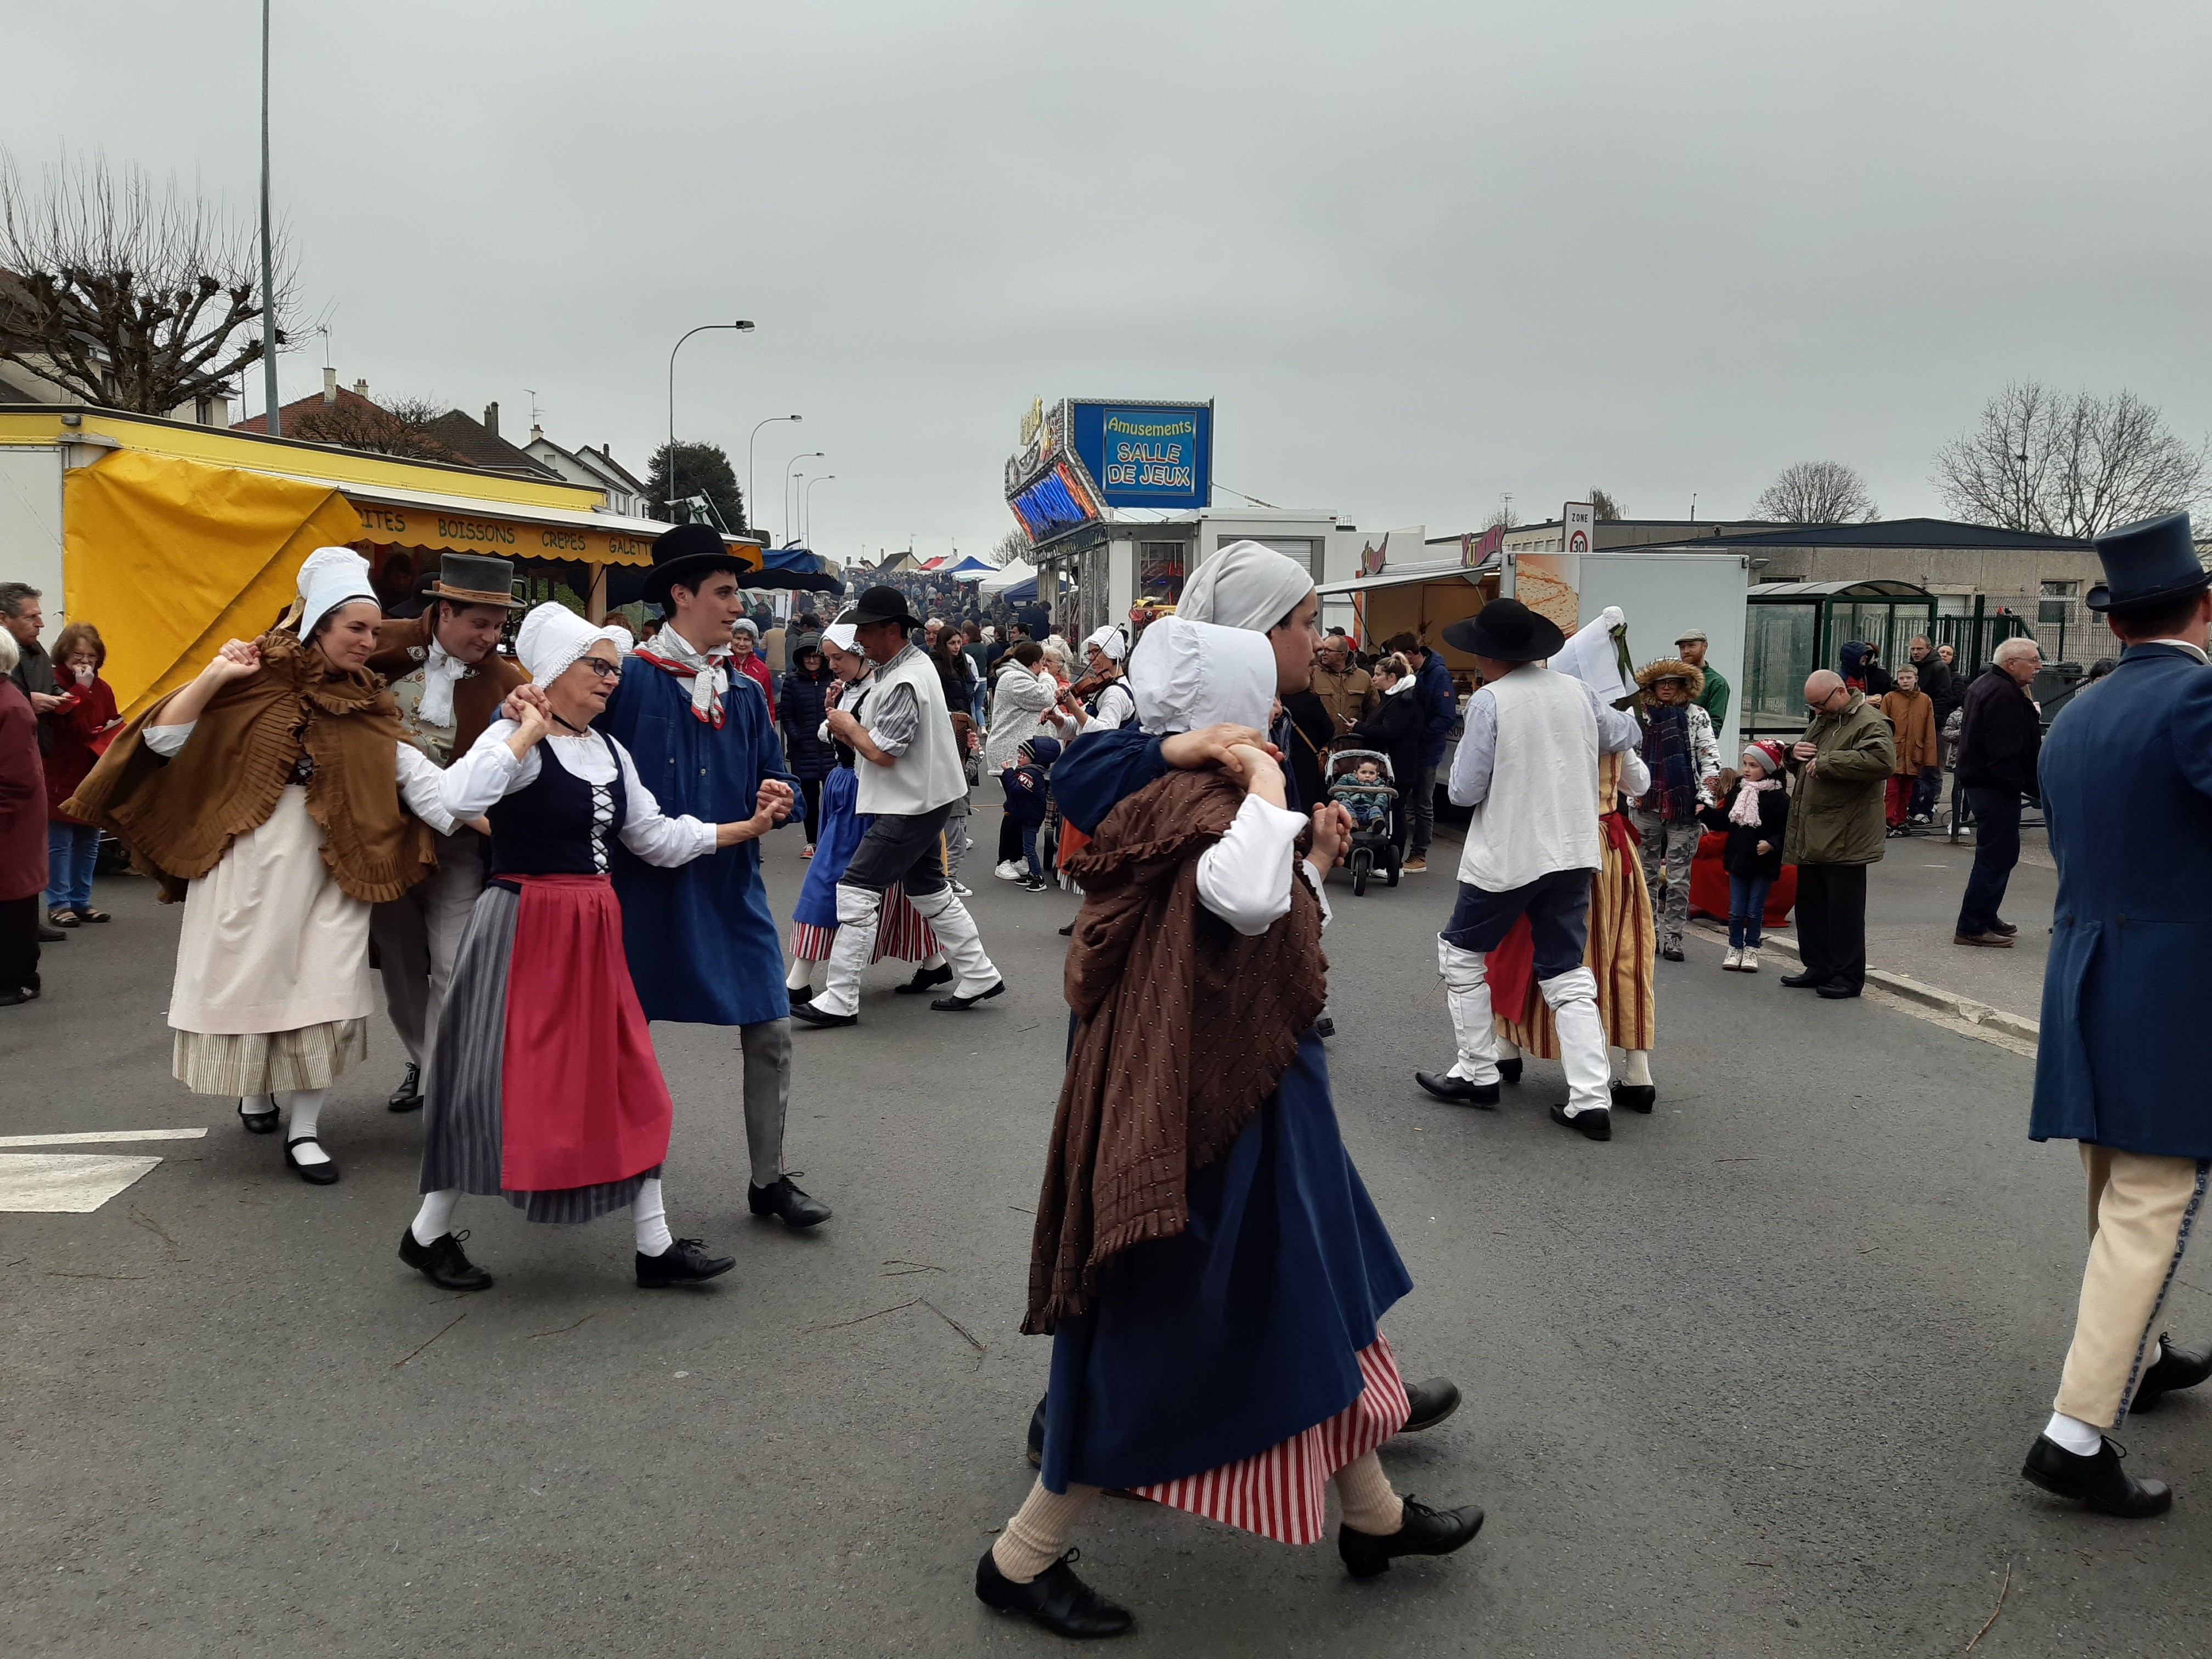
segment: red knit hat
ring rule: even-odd
[[[1784,750],[1779,744],[1769,739],[1759,739],[1747,744],[1744,753],[1747,755],[1756,753],[1760,758],[1763,769],[1768,777],[1778,777],[1781,775],[1784,765]]]

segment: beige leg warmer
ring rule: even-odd
[[[992,1556],[1000,1572],[1012,1582],[1026,1583],[1033,1580],[1066,1552],[1067,1541],[1085,1511],[1098,1495],[1101,1488],[1071,1482],[1066,1495],[1054,1494],[1044,1487],[1040,1478],[1016,1514],[1008,1521],[992,1548]]]
[[[1403,1522],[1403,1503],[1393,1488],[1373,1451],[1339,1469],[1333,1478],[1341,1510],[1343,1524],[1352,1530],[1372,1536],[1387,1536],[1397,1533]]]

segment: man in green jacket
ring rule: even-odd
[[[1798,866],[1796,909],[1802,970],[1781,979],[1783,986],[1815,989],[1823,999],[1841,1000],[1860,996],[1866,971],[1864,929],[1867,866],[1883,857],[1886,836],[1884,793],[1894,762],[1894,740],[1888,721],[1873,704],[1832,671],[1820,670],[1808,678],[1803,694],[1813,716],[1786,764],[1796,783],[1784,839],[1784,862]]]
[[[1676,641],[1677,658],[1698,668],[1704,676],[1702,687],[1692,701],[1705,710],[1711,719],[1717,738],[1723,735],[1731,693],[1729,683],[1707,660],[1708,640],[1704,630],[1692,630]]]

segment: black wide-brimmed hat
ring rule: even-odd
[[[868,587],[860,594],[854,605],[838,617],[839,622],[857,625],[896,621],[910,629],[922,625],[921,620],[912,614],[905,596],[897,589],[886,584]]]
[[[2195,552],[2189,514],[2179,512],[2119,527],[2094,538],[2094,546],[2108,580],[2090,588],[2084,602],[2092,611],[2122,610],[2186,595],[2212,584],[2212,572],[2205,571]]]
[[[695,588],[707,574],[718,569],[728,569],[742,582],[746,573],[744,563],[711,526],[693,521],[672,527],[656,538],[651,548],[653,568],[645,579],[641,597],[647,602],[665,608],[669,605],[669,587],[677,581]]]
[[[1448,624],[1443,630],[1444,641],[1462,652],[1500,661],[1518,663],[1546,659],[1559,652],[1566,640],[1559,627],[1514,599],[1503,598],[1488,602],[1476,616]]]

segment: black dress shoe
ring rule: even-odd
[[[494,1285],[494,1276],[471,1262],[461,1248],[461,1241],[470,1235],[465,1231],[458,1235],[448,1231],[427,1246],[416,1241],[410,1227],[404,1231],[398,1255],[404,1264],[422,1273],[434,1284],[444,1289],[463,1291],[483,1290]]]
[[[1335,1034],[1335,1026],[1333,1019],[1324,1016],[1316,1021],[1313,1028],[1316,1035],[1324,1040],[1333,1038]]]
[[[410,1112],[420,1109],[424,1103],[420,1086],[420,1066],[412,1061],[408,1064],[402,1083],[387,1099],[388,1110],[396,1113]]]
[[[1791,988],[1818,988],[1830,982],[1828,976],[1806,970],[1780,976],[1778,984]]]
[[[1611,1097],[1614,1108],[1622,1108],[1644,1115],[1650,1115],[1653,1112],[1656,1096],[1656,1085],[1636,1085],[1616,1082],[1611,1085]]]
[[[989,988],[971,997],[952,995],[933,1000],[930,1005],[932,1010],[942,1012],[965,1012],[972,1009],[981,1003],[1001,994],[1005,988],[1002,980],[994,983]]]
[[[2172,1492],[2163,1482],[2136,1480],[2127,1475],[2120,1465],[2125,1450],[2108,1437],[2103,1438],[2098,1452],[2086,1456],[2073,1453],[2039,1435],[2023,1466],[2022,1475],[2038,1486],[2057,1496],[2080,1501],[2093,1510],[2123,1518],[2148,1518],[2165,1512],[2171,1505]]]
[[[2186,1349],[2176,1347],[2165,1334],[2159,1337],[2159,1358],[2145,1371],[2130,1409],[2130,1414],[2154,1408],[2166,1394],[2193,1388],[2212,1375],[2212,1349]]]
[[[0,1006],[19,1006],[36,999],[36,994],[24,988],[13,988],[0,991]]]
[[[816,1007],[811,1001],[802,1004],[794,1002],[790,1009],[791,1017],[804,1023],[820,1027],[854,1026],[859,1023],[857,1014],[837,1014]]]
[[[302,1164],[295,1158],[293,1148],[304,1144],[320,1146],[317,1136],[307,1135],[287,1139],[284,1149],[285,1164],[305,1182],[318,1185],[335,1184],[340,1178],[339,1167],[328,1158],[320,1164]]]
[[[954,973],[948,963],[935,969],[919,968],[909,980],[894,988],[896,994],[920,994],[939,986],[951,984],[954,979]]]
[[[1056,930],[1059,935],[1062,937],[1072,937],[1075,924],[1072,922]]]
[[[1859,997],[1862,994],[1861,988],[1845,981],[1833,981],[1818,987],[1816,994],[1824,1000],[1847,1000]]]
[[[2016,935],[2019,930],[2016,925],[2004,921],[2000,919],[1992,923],[1994,931],[2009,936]]]
[[[636,1283],[641,1287],[658,1288],[709,1280],[735,1267],[734,1257],[708,1257],[704,1253],[703,1240],[678,1238],[659,1255],[635,1255]]]
[[[1437,1425],[1452,1414],[1461,1404],[1461,1390],[1447,1377],[1436,1377],[1405,1386],[1411,1410],[1399,1433],[1419,1433]]]
[[[1506,1060],[1501,1060],[1498,1063],[1501,1082],[1517,1085],[1522,1079],[1523,1073],[1523,1060],[1518,1056]]]
[[[61,943],[68,938],[68,933],[42,921],[37,925],[36,932],[39,941],[43,944]]]
[[[1495,1109],[1499,1101],[1498,1084],[1480,1085],[1447,1074],[1439,1075],[1417,1072],[1414,1079],[1427,1093],[1442,1101],[1468,1105],[1485,1109]]]
[[[1611,1139],[1611,1114],[1607,1108],[1586,1108],[1571,1115],[1563,1106],[1555,1104],[1550,1108],[1550,1115],[1553,1121],[1583,1134],[1592,1140],[1607,1141]]]
[[[1431,1510],[1407,1496],[1403,1501],[1403,1518],[1398,1532],[1382,1537],[1359,1532],[1340,1524],[1338,1537],[1339,1554],[1354,1578],[1369,1578],[1388,1571],[1392,1558],[1411,1555],[1444,1555],[1456,1551],[1477,1535],[1484,1519],[1483,1510],[1474,1506],[1441,1511]]]
[[[1121,1634],[1132,1628],[1133,1618],[1127,1610],[1100,1597],[1074,1573],[1070,1564],[1079,1559],[1079,1552],[1072,1549],[1029,1583],[1017,1583],[1003,1576],[988,1549],[977,1564],[975,1593],[985,1604],[999,1611],[1022,1613],[1055,1635],[1073,1638],[1104,1638]]]
[[[1026,1438],[1025,1456],[1031,1467],[1041,1468],[1045,1443],[1048,1395],[1038,1401],[1029,1424]]]
[[[788,1000],[794,1006],[811,1002],[814,994],[813,988],[810,985],[787,989]]]
[[[244,1128],[252,1133],[268,1133],[275,1132],[279,1126],[279,1112],[272,1095],[263,1095],[249,1098],[265,1103],[265,1109],[247,1111],[248,1097],[241,1097],[240,1103],[240,1121]]]
[[[789,1172],[767,1187],[748,1184],[749,1207],[753,1216],[775,1216],[793,1230],[816,1226],[831,1218],[831,1209],[796,1186]]]

